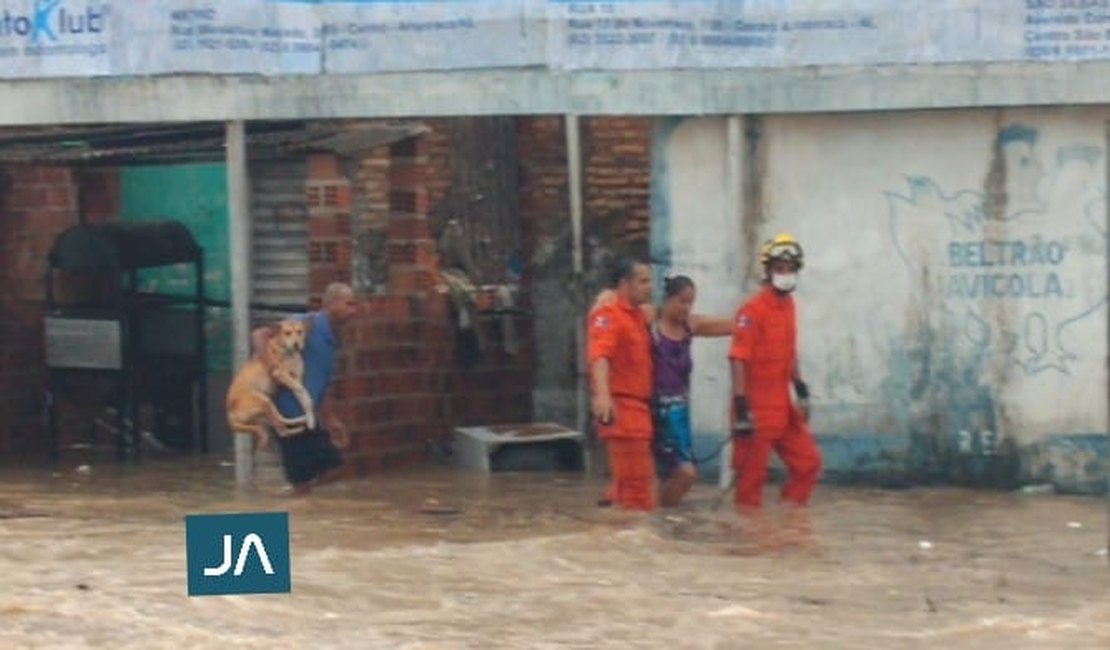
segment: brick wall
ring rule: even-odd
[[[582,124],[582,140],[584,191],[584,220],[586,224],[604,224],[612,236],[629,243],[647,241],[650,221],[651,120],[647,118],[623,117],[597,117],[584,120]]]
[[[544,266],[548,256],[563,252],[565,270],[570,270],[570,257],[565,245],[558,250],[545,248],[545,243],[569,237],[569,221],[568,174],[563,117],[538,117],[518,119],[518,163],[519,167],[521,215],[524,227],[523,234],[526,253],[533,262],[524,268],[527,282],[540,266]]]
[[[0,171],[0,287],[0,419],[0,451],[21,451],[43,442],[43,348],[42,331],[43,279],[47,254],[56,234],[77,222],[76,208],[77,196],[74,176],[69,169],[58,167],[13,167]]]
[[[564,122],[562,117],[534,117],[518,119],[521,208],[525,254],[528,260],[525,279],[535,312],[534,339],[544,344],[536,350],[536,379],[534,401],[536,417],[575,425],[576,345],[573,326],[567,314],[582,314],[584,301],[602,286],[602,262],[614,252],[647,253],[650,216],[651,119],[626,117],[584,118],[580,120],[582,146],[584,258],[583,296],[575,292],[572,271],[572,248]]]
[[[531,415],[532,361],[529,324],[523,316],[515,319],[522,349],[510,356],[500,347],[499,321],[482,319],[488,347],[477,364],[465,369],[457,362],[454,327],[447,295],[438,290],[438,257],[430,217],[449,194],[453,148],[441,121],[435,121],[429,133],[370,151],[361,161],[343,161],[331,155],[314,157],[308,178],[311,292],[315,302],[328,282],[357,280],[361,302],[359,315],[346,329],[333,396],[338,416],[350,426],[352,441],[349,455],[353,472],[361,474],[373,469],[408,464],[425,457],[430,441],[443,441],[455,426],[528,420]],[[359,259],[353,269],[364,274],[352,279],[350,259],[353,241]],[[319,203],[328,196],[338,197],[333,206]]]
[[[368,261],[378,266],[376,285],[362,288],[360,313],[344,334],[344,346],[334,393],[337,415],[348,424],[353,439],[349,453],[355,472],[362,474],[372,468],[412,463],[425,455],[426,439],[442,435],[447,416],[447,385],[443,366],[449,350],[443,345],[436,345],[439,332],[446,329],[446,304],[428,295],[434,272],[434,247],[427,227],[428,191],[426,184],[426,154],[419,141],[407,141],[377,149],[356,165],[356,191],[350,203],[360,211],[352,216],[363,232],[374,231],[377,244]],[[325,287],[314,282],[312,289],[314,298]],[[311,245],[316,245],[316,237],[310,228]],[[381,293],[365,296],[367,289]]]
[[[410,188],[419,196],[417,222],[405,222],[404,211],[393,208],[391,214],[391,242],[406,242],[417,251],[414,266],[395,269],[405,273],[411,268],[421,276],[415,283],[419,291],[412,300],[412,318],[420,323],[421,344],[427,347],[433,375],[432,386],[442,386],[444,400],[425,435],[431,439],[448,437],[455,426],[529,421],[532,415],[531,388],[534,382],[534,361],[530,318],[523,316],[512,317],[520,346],[516,354],[507,354],[502,344],[499,319],[485,317],[480,320],[486,346],[479,360],[471,366],[463,367],[457,359],[456,331],[447,296],[432,286],[439,274],[435,242],[431,238],[443,223],[434,223],[435,215],[443,216],[442,204],[452,199],[452,166],[481,169],[483,161],[463,160],[452,138],[447,120],[428,121],[429,133],[393,147],[390,177],[391,197]],[[410,284],[392,287],[398,291],[407,290]],[[407,239],[416,232],[416,239]]]
[[[90,223],[99,223],[118,220],[120,211],[120,173],[118,169],[87,170],[80,175],[80,207],[86,221]]]
[[[583,196],[583,225],[586,238],[605,246],[646,255],[650,220],[651,119],[630,117],[595,117],[580,120],[582,150]],[[554,255],[560,268],[570,270],[570,225],[565,131],[562,117],[535,117],[518,119],[521,207],[526,251],[533,260],[533,273],[537,256],[542,267]],[[588,267],[591,251],[585,250]]]

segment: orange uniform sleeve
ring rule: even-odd
[[[590,367],[600,358],[607,358],[611,359],[617,343],[617,324],[616,320],[608,307],[603,307],[593,310],[588,317],[587,329],[588,347],[587,354]]]
[[[731,346],[729,353],[729,359],[747,361],[752,357],[752,350],[755,343],[758,326],[755,316],[755,311],[750,306],[746,305],[738,311],[733,323]]]

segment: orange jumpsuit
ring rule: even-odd
[[[770,453],[775,450],[787,467],[788,477],[781,494],[782,500],[801,505],[807,502],[817,481],[821,467],[821,457],[811,433],[800,411],[791,402],[790,387],[797,361],[795,308],[793,298],[779,293],[768,285],[739,309],[734,324],[729,359],[745,361],[746,367],[745,390],[755,430],[752,436],[733,438],[732,467],[737,474],[735,498],[737,505],[760,506]]]
[[[597,308],[588,317],[588,361],[592,383],[592,369],[597,359],[606,358],[609,362],[609,385],[614,407],[613,421],[609,425],[597,424],[599,435],[606,444],[613,484],[608,495],[618,506],[629,509],[650,510],[655,507],[653,458],[651,453],[652,425],[650,402],[652,391],[652,359],[650,333],[645,315],[640,308],[620,297],[615,303]]]

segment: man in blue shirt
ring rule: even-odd
[[[285,437],[278,437],[286,478],[292,485],[295,494],[306,494],[312,487],[337,479],[342,463],[342,456],[339,450],[347,445],[348,439],[346,427],[334,414],[326,394],[333,375],[336,353],[339,347],[338,329],[357,313],[357,303],[351,286],[341,283],[333,283],[324,290],[321,310],[293,317],[308,322],[308,327],[303,355],[304,365],[303,385],[313,401],[317,414],[317,429]],[[302,417],[304,413],[298,401],[291,391],[282,387],[274,397],[274,404],[286,418]],[[268,329],[262,328],[252,334],[254,350],[264,349]]]

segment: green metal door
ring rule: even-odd
[[[121,221],[174,219],[185,225],[203,249],[205,260],[205,287],[208,298],[219,300],[230,300],[230,282],[226,169],[223,164],[184,164],[126,167],[121,171]],[[227,372],[231,366],[231,336],[230,313],[225,309],[210,309],[206,320],[207,364],[210,372]],[[192,267],[186,264],[143,271],[140,275],[141,290],[167,294],[193,296]]]

